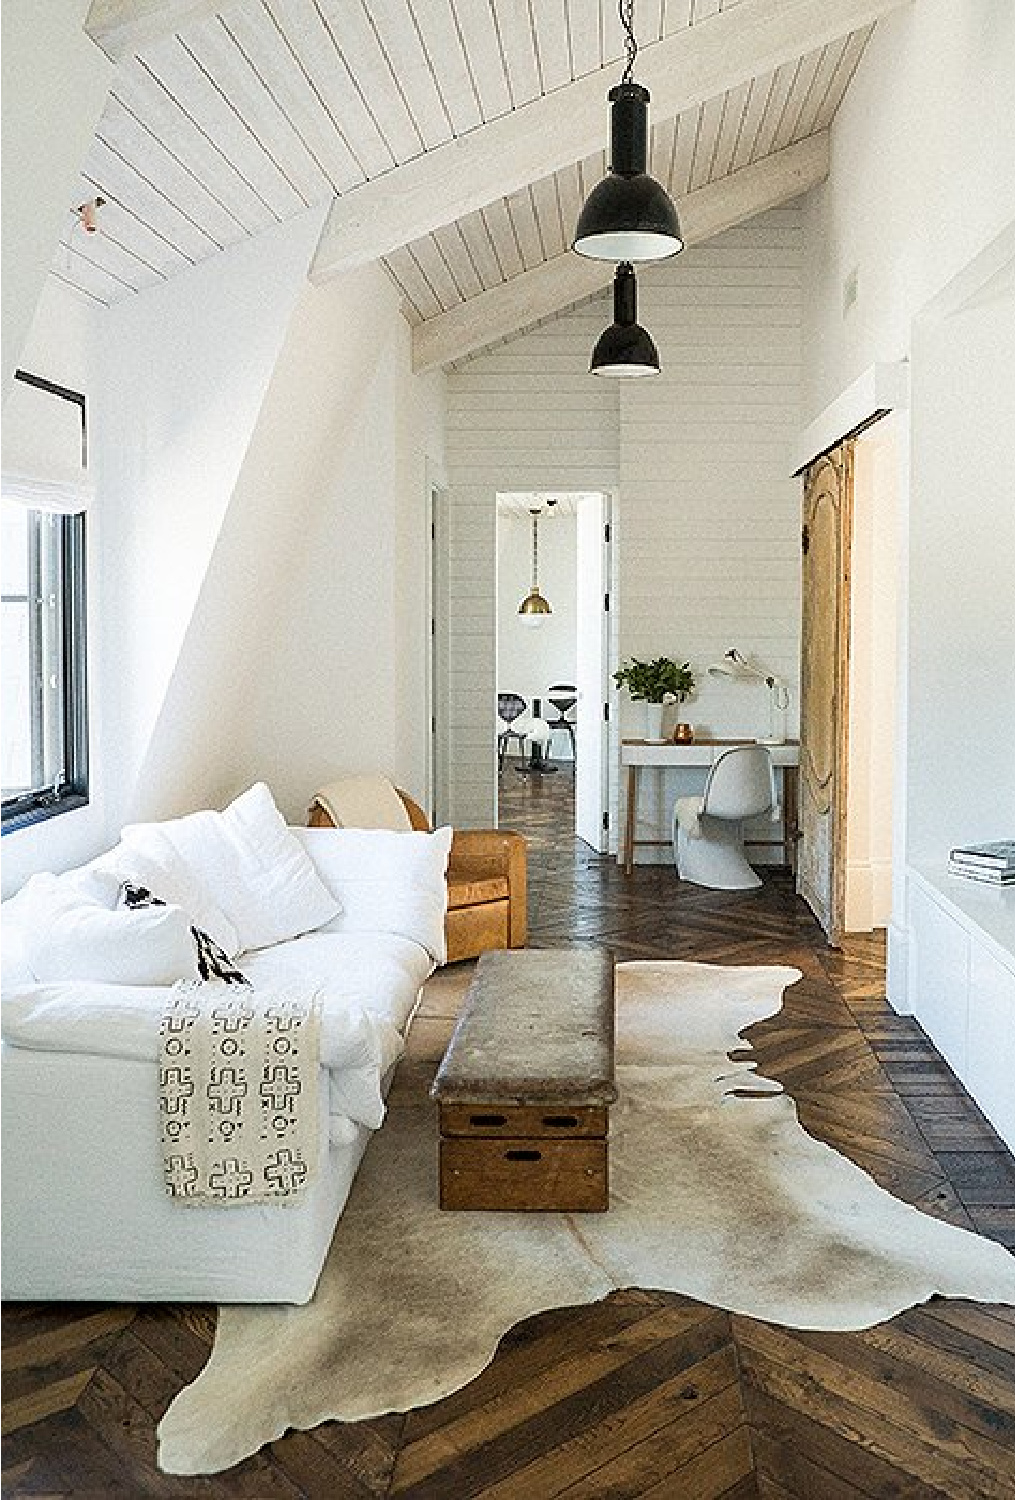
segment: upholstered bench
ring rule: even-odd
[[[616,1095],[614,1076],[614,963],[609,950],[531,950],[485,953],[479,961],[457,1025],[430,1092],[440,1107],[440,1205],[443,1209],[601,1211],[608,1209],[608,1111]]]

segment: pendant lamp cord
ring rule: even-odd
[[[532,527],[533,538],[532,545],[532,592],[538,591],[538,512],[533,512]]]
[[[621,25],[625,34],[626,65],[622,77],[622,83],[627,84],[632,82],[634,66],[638,50],[638,46],[634,32],[634,0],[618,0],[618,13]]]

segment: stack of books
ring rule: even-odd
[[[1015,839],[988,842],[952,848],[949,858],[949,872],[965,878],[1001,886],[1015,885]]]

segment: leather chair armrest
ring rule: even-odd
[[[495,874],[507,878],[509,889],[509,939],[511,947],[524,947],[527,940],[527,843],[522,835],[504,830],[455,830],[448,867],[465,878],[481,878]]]

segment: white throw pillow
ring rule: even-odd
[[[122,832],[122,849],[170,867],[174,856],[195,886],[203,888],[235,929],[239,948],[222,947],[233,957],[239,951],[269,946],[317,929],[337,915],[339,903],[319,877],[309,856],[284,822],[266,785],[260,782],[236,799],[224,812],[202,811],[164,823],[131,825]],[[164,893],[152,884],[155,895]]]
[[[326,927],[329,932],[388,932],[411,939],[428,951],[436,964],[446,961],[445,917],[447,905],[446,869],[454,830],[445,827],[431,833],[357,829],[301,828],[292,830],[312,858],[319,873],[340,904],[340,914]]]
[[[182,909],[193,925],[208,934],[229,958],[233,958],[240,952],[241,943],[235,927],[198,878],[193,874],[168,841],[154,838],[130,844],[121,843],[78,873],[84,874],[86,870],[114,876],[118,889],[125,881],[143,887],[159,900]]]
[[[187,914],[177,906],[158,906],[138,910],[116,909],[95,899],[78,877],[81,871],[66,876],[34,875],[18,897],[18,916],[27,964],[38,981],[85,980],[132,986],[167,986],[178,980],[197,976],[195,947]],[[107,891],[96,881],[101,894],[115,894],[116,888],[110,876]]]

